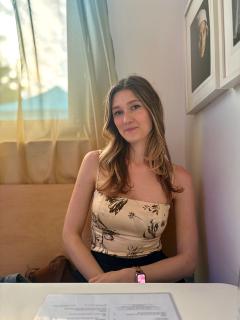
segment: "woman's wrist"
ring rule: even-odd
[[[123,275],[124,278],[126,280],[122,282],[125,282],[132,283],[136,282],[136,271],[135,267],[132,267],[123,269],[122,270],[124,274]]]

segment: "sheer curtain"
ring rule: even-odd
[[[15,66],[9,62],[9,74],[4,76],[5,82],[10,79],[10,73],[15,71],[15,84],[17,88],[10,99],[0,99],[0,183],[69,183],[74,182],[82,159],[85,153],[92,149],[101,148],[104,144],[101,134],[104,114],[104,98],[109,88],[116,80],[113,49],[108,20],[107,4],[105,0],[58,0],[48,1],[12,0],[13,9],[12,23],[16,23],[19,47],[19,60]],[[11,35],[6,27],[5,38],[0,34],[0,49]],[[8,62],[0,54],[0,72],[2,66],[6,66]],[[10,20],[10,7],[5,8],[8,12]],[[3,98],[6,91],[0,91]]]

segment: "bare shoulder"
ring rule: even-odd
[[[190,173],[183,167],[179,165],[174,164],[173,167],[173,177],[174,185],[176,185],[180,187],[191,187],[192,185],[192,177]]]
[[[96,179],[99,163],[99,150],[89,151],[84,157],[79,171],[77,182],[83,180],[80,178],[84,177],[87,181],[92,181],[94,184],[94,182]]]
[[[83,164],[88,166],[92,166],[94,169],[94,167],[98,167],[99,161],[99,155],[100,151],[98,150],[94,150],[89,152],[84,156],[83,160]]]

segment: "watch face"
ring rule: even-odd
[[[137,274],[137,282],[140,283],[145,283],[145,274],[141,273],[142,274]]]

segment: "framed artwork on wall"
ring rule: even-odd
[[[222,54],[220,58],[221,63],[220,84],[222,88],[231,88],[235,86],[240,83],[240,0],[222,0],[222,5],[219,9],[218,13],[219,27],[220,28],[219,33],[220,37],[219,42]]]
[[[219,1],[213,0],[189,0],[185,13],[186,31],[186,49],[187,89],[187,113],[196,113],[208,104],[215,98],[222,93],[224,89],[220,85],[220,77],[219,58],[220,54],[219,50],[223,50],[219,47],[218,10]]]

